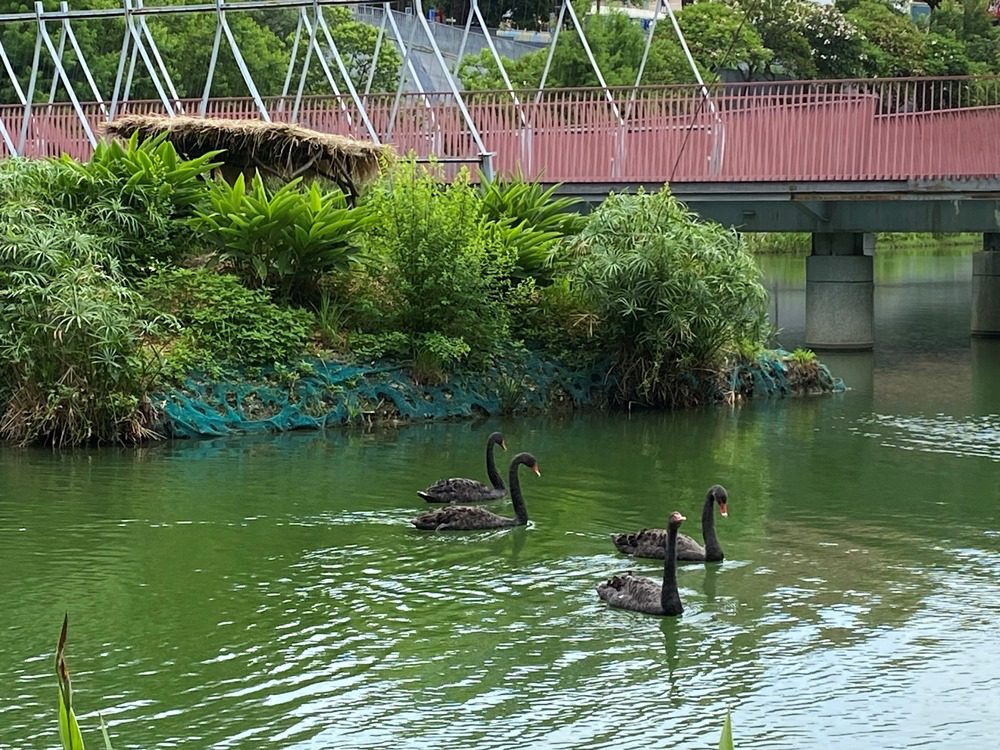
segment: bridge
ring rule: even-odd
[[[805,231],[813,234],[813,253],[807,260],[807,344],[816,348],[870,348],[874,345],[872,234],[879,231],[983,232],[983,251],[975,256],[972,333],[1000,336],[1000,78],[972,77],[708,84],[657,86],[637,85],[617,88],[605,86],[569,0],[564,0],[559,13],[571,18],[602,86],[580,89],[545,89],[545,78],[531,91],[462,92],[440,53],[417,0],[415,14],[450,86],[445,92],[418,90],[404,91],[409,63],[406,42],[396,33],[404,64],[395,93],[372,93],[369,86],[353,85],[323,18],[322,7],[340,0],[259,0],[229,4],[145,7],[140,0],[124,0],[123,8],[91,11],[45,11],[38,2],[34,13],[0,16],[0,24],[32,22],[37,28],[35,56],[24,91],[0,46],[0,57],[18,93],[18,102],[0,105],[0,156],[88,156],[101,134],[101,123],[126,113],[262,119],[297,123],[316,130],[390,144],[399,152],[438,162],[446,177],[464,166],[483,176],[522,174],[592,202],[615,190],[658,189],[665,183],[698,214],[743,231]],[[264,96],[255,87],[225,14],[268,6],[295,11],[299,20],[298,34],[321,61],[334,59],[342,75],[339,79],[323,64],[333,94],[312,97],[303,92],[308,55],[298,76],[294,50],[281,96]],[[201,97],[181,97],[173,87],[145,19],[156,13],[215,13],[217,30],[207,82]],[[82,61],[70,21],[80,17],[125,19],[122,54],[111,97],[103,97],[85,64],[75,80],[61,62],[68,44]],[[249,97],[211,98],[212,72],[222,39],[226,39],[246,81]],[[128,94],[140,58],[160,97],[154,101],[135,101]],[[48,100],[44,102],[39,85],[43,49],[54,66]],[[473,0],[465,34],[481,14]],[[69,100],[56,101],[57,83]],[[293,94],[288,85],[297,77],[301,84]],[[47,28],[59,24],[58,41]],[[485,41],[500,62],[487,32]],[[393,23],[386,3],[383,17]],[[320,49],[321,31],[328,45]]]

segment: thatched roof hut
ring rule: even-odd
[[[317,132],[289,123],[270,123],[257,120],[206,119],[177,116],[125,115],[104,126],[109,135],[125,139],[137,132],[140,141],[164,134],[182,156],[193,158],[211,151],[223,150],[217,159],[223,163],[226,177],[258,169],[288,180],[301,176],[319,176],[332,180],[349,196],[356,196],[360,186],[374,178],[378,173],[383,157],[392,154],[389,148],[336,135]]]

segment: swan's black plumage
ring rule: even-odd
[[[613,607],[662,616],[674,616],[682,614],[683,608],[677,587],[676,574],[676,559],[678,531],[680,524],[686,519],[676,510],[669,518],[664,551],[664,572],[662,584],[647,578],[637,576],[631,571],[615,575],[597,587],[599,597]]]
[[[487,473],[491,486],[469,478],[451,478],[439,480],[417,494],[428,502],[435,503],[482,502],[502,499],[506,494],[507,490],[496,468],[493,451],[494,445],[499,445],[506,451],[506,445],[503,435],[499,432],[494,432],[487,438],[486,449],[486,459]]]
[[[705,543],[704,547],[687,535],[679,534],[677,542],[677,560],[683,562],[721,562],[724,558],[724,554],[715,531],[714,508],[718,504],[720,515],[725,518],[728,514],[728,493],[722,485],[713,485],[707,492],[702,511],[702,532]],[[631,556],[658,559],[663,559],[666,542],[667,530],[661,528],[645,529],[635,533],[613,534],[612,541],[620,551]]]
[[[418,530],[472,530],[502,528],[525,525],[529,519],[518,479],[518,467],[525,464],[540,477],[540,471],[537,460],[529,453],[520,453],[512,459],[509,471],[510,494],[515,514],[514,518],[498,515],[483,508],[457,505],[448,505],[422,514],[410,521]]]

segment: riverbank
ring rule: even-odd
[[[536,354],[502,360],[484,372],[455,374],[440,384],[421,383],[405,365],[388,362],[367,365],[318,359],[306,360],[294,369],[272,370],[255,378],[218,380],[208,377],[190,377],[183,386],[154,395],[153,404],[159,416],[156,427],[160,434],[175,438],[198,438],[317,429],[351,424],[394,425],[436,420],[448,420],[609,408],[618,383],[610,369],[577,370]],[[809,353],[777,351],[763,353],[756,361],[746,362],[700,377],[692,374],[680,379],[694,403],[737,403],[745,399],[815,395],[843,390],[843,383]],[[641,408],[642,403],[631,402],[630,408]]]

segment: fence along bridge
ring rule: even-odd
[[[698,213],[746,231],[812,231],[814,252],[807,260],[807,344],[817,347],[872,348],[873,274],[871,233],[879,231],[983,231],[985,250],[975,258],[973,333],[1000,334],[1000,149],[993,145],[1000,130],[1000,78],[940,78],[709,84],[642,86],[642,66],[633,87],[607,87],[571,3],[564,0],[539,87],[525,92],[512,89],[476,1],[471,0],[465,34],[477,22],[508,86],[499,92],[462,92],[436,44],[420,0],[414,0],[415,16],[449,83],[447,92],[423,91],[409,58],[415,38],[403,39],[385,2],[376,45],[397,44],[403,61],[396,92],[372,93],[371,80],[353,81],[324,16],[324,8],[341,0],[256,0],[208,5],[145,6],[142,0],[124,0],[121,8],[74,11],[63,1],[59,10],[0,15],[0,26],[33,24],[37,35],[27,83],[18,79],[0,42],[0,57],[18,101],[0,105],[0,146],[4,155],[87,157],[100,137],[101,123],[127,113],[258,119],[298,123],[310,128],[393,145],[397,151],[439,161],[447,174],[464,164],[488,177],[521,173],[590,200],[641,185],[656,189],[665,182]],[[295,13],[298,26],[282,93],[276,96],[258,91],[226,14],[265,9]],[[178,95],[147,20],[176,13],[212,14],[217,26],[204,88],[199,98]],[[98,89],[75,36],[72,23],[113,21],[124,27],[120,60],[110,97]],[[545,89],[546,76],[560,30],[577,34],[601,86],[581,89]],[[246,98],[212,98],[212,78],[220,54],[231,53],[248,89]],[[313,57],[323,71],[331,93],[319,96],[304,94],[305,74]],[[150,77],[158,99],[136,102],[129,95],[136,74]],[[646,52],[657,29],[655,22],[648,31]],[[297,66],[299,44],[308,52]]]

